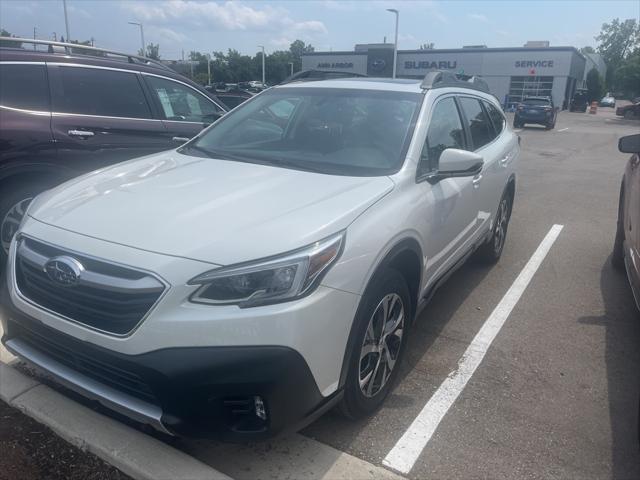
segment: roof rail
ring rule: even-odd
[[[15,43],[17,44],[48,45],[48,53],[62,53],[68,55],[86,55],[96,57],[101,57],[110,59],[127,61],[129,63],[133,63],[162,68],[166,70],[171,70],[171,68],[161,62],[141,56],[95,47],[78,44],[45,40],[20,38],[16,37],[0,37],[0,47],[3,47],[3,43],[8,44]]]
[[[366,77],[367,75],[358,73],[335,70],[308,69],[300,71],[290,76],[281,82],[280,85],[296,82],[311,81],[318,81],[323,80],[344,78],[361,77]]]
[[[421,88],[425,90],[448,87],[455,87],[472,89],[481,91],[486,93],[490,93],[488,85],[484,80],[476,76],[471,76],[457,75],[448,71],[435,70],[427,73],[421,84]]]

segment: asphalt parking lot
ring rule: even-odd
[[[498,265],[490,268],[469,262],[442,287],[415,323],[401,379],[382,409],[371,419],[352,423],[332,411],[295,436],[255,446],[229,446],[207,441],[179,440],[171,444],[235,478],[295,478],[302,470],[290,466],[310,461],[306,454],[322,443],[363,461],[355,467],[388,467],[387,458],[446,379],[455,375],[470,344],[554,225],[563,227],[518,301],[457,398],[452,401],[405,477],[412,478],[640,478],[640,448],[637,428],[640,391],[640,318],[624,276],[610,266],[621,174],[628,155],[617,152],[617,138],[640,131],[640,122],[617,119],[609,108],[595,115],[561,112],[554,131],[534,126],[522,128],[522,149],[515,204],[503,257]],[[284,462],[261,471],[259,460],[278,455]],[[366,478],[356,470],[352,470],[352,478]],[[322,477],[326,469],[307,476]]]

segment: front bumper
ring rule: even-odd
[[[165,433],[197,437],[208,436],[234,441],[257,440],[302,427],[333,406],[340,397],[340,390],[328,397],[323,397],[304,358],[292,348],[274,346],[169,348],[136,355],[127,355],[102,348],[52,329],[12,307],[5,285],[1,299],[4,334],[2,341],[8,350],[48,372],[61,383],[84,396],[139,422],[148,424]],[[261,418],[261,404],[266,415]]]

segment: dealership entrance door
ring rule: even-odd
[[[553,80],[554,77],[550,76],[512,76],[510,81],[509,98],[509,103],[514,103],[521,102],[524,97],[531,96],[552,96]]]

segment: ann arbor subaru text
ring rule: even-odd
[[[136,420],[173,434],[218,436],[229,439],[262,438],[303,426],[336,404],[349,417],[368,416],[380,406],[394,384],[416,313],[441,283],[472,254],[489,264],[500,259],[513,204],[519,141],[507,124],[498,102],[480,79],[462,81],[444,72],[432,72],[422,81],[361,78],[295,82],[272,88],[246,101],[182,147],[99,170],[41,194],[31,205],[11,245],[4,297],[4,344],[13,353],[46,370],[64,384]]]

